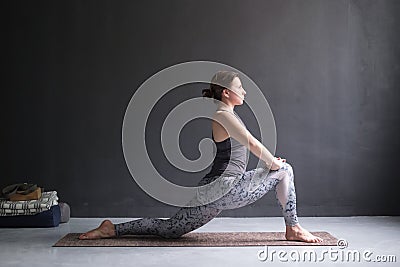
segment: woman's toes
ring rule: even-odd
[[[79,237],[79,239],[85,239],[85,235],[83,234],[82,233]]]
[[[314,240],[314,242],[321,242],[324,240],[322,238],[316,237]]]
[[[98,229],[100,228],[95,228],[97,229],[94,229],[88,232],[84,233],[80,235],[79,239],[94,239],[101,238],[102,236],[102,234],[100,230]]]
[[[88,236],[85,234],[81,234],[79,237],[79,239],[83,240],[84,239],[88,239]]]
[[[115,236],[115,230],[113,225],[111,221],[107,220],[104,220],[99,227],[88,232],[84,233],[79,236],[79,239],[93,239],[106,238]]]

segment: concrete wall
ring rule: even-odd
[[[299,216],[399,215],[397,186],[399,178],[395,170],[400,158],[399,127],[400,43],[399,26],[400,2],[395,0],[368,1],[328,0],[288,1],[205,1],[20,1],[7,3],[2,12],[6,13],[2,39],[7,48],[3,53],[6,69],[3,73],[1,105],[2,122],[0,186],[25,181],[38,183],[47,190],[57,190],[60,200],[71,204],[72,216],[171,217],[178,208],[161,203],[146,194],[132,179],[124,161],[121,143],[121,131],[124,112],[133,93],[145,80],[162,69],[178,63],[195,60],[209,60],[227,64],[243,71],[261,88],[269,102],[275,117],[277,129],[277,155],[284,157],[294,166]],[[149,128],[156,133],[169,110],[180,101],[199,96],[201,87],[189,84],[185,89],[179,88],[161,101],[150,118]],[[157,136],[153,134],[149,151],[160,170],[168,173],[178,184],[194,184],[209,170],[198,173],[187,173],[174,169],[163,156]],[[272,192],[253,204],[236,210],[223,211],[220,216],[279,216],[280,212]],[[201,138],[210,137],[209,121],[201,121],[183,129],[181,139],[183,152],[189,157],[198,157],[197,145]],[[244,104],[236,109],[254,135],[258,137],[257,124]],[[255,168],[256,158],[252,156],[248,169]]]

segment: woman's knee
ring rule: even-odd
[[[190,229],[189,230],[184,227],[178,223],[170,226],[168,228],[160,229],[158,231],[158,235],[164,238],[169,239],[174,239],[178,238],[187,233]]]
[[[281,169],[282,169],[288,173],[288,175],[294,178],[294,174],[293,167],[287,162],[286,162],[282,165]]]
[[[163,233],[158,235],[166,239],[175,239],[179,238],[184,234],[186,233],[181,233],[177,232],[173,231],[175,232]]]

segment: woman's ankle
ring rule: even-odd
[[[286,227],[286,231],[298,231],[302,229],[302,228],[299,223],[297,223],[293,225],[287,224]]]

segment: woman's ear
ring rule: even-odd
[[[229,97],[229,90],[225,88],[225,90],[224,88],[222,92],[225,96],[226,97],[230,98]]]

